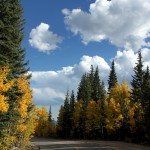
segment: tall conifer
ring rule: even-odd
[[[143,79],[142,95],[142,103],[141,101],[144,111],[144,120],[145,126],[146,136],[148,139],[150,143],[150,73],[149,68],[148,66],[144,74]]]
[[[97,67],[94,74],[93,87],[92,99],[97,102],[99,100],[103,97],[102,96],[101,93],[102,95],[101,90],[102,92],[101,81],[100,80],[98,67]]]
[[[89,78],[86,73],[84,74],[83,75],[80,82],[78,89],[77,95],[77,99],[78,101],[82,99],[85,106],[87,106],[88,103],[91,99],[91,91],[92,93],[91,83]]]
[[[28,69],[26,69],[27,62],[25,62],[25,51],[26,50],[22,49],[21,45],[24,35],[24,26],[25,22],[23,18],[23,11],[22,9],[20,0],[1,0],[0,5],[0,14],[1,18],[0,23],[0,29],[1,33],[0,40],[0,65],[2,66],[9,65],[12,72],[13,76],[17,76],[28,71]]]
[[[113,59],[110,72],[108,82],[108,90],[110,93],[111,88],[114,87],[117,82],[117,77],[115,69],[115,64]]]
[[[64,103],[64,127],[65,133],[64,131],[65,135],[64,134],[65,138],[69,138],[70,134],[70,106],[69,95],[69,91],[67,91]]]
[[[142,100],[142,93],[143,77],[144,73],[143,69],[143,65],[141,51],[138,52],[138,57],[136,65],[134,68],[134,75],[131,77],[133,78],[131,82],[132,89],[131,90],[131,97],[134,102],[137,102]]]

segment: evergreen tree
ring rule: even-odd
[[[91,99],[91,94],[92,88],[91,87],[91,83],[89,79],[89,78],[86,73],[84,74],[83,75],[80,82],[78,89],[77,98],[78,102],[81,98],[82,99],[85,106],[87,106],[88,103]]]
[[[104,84],[103,86],[104,83],[100,81],[99,72],[98,68],[97,66],[95,73],[94,73],[93,88],[92,99],[96,101],[101,100],[103,100],[105,95]]]
[[[65,125],[64,118],[64,106],[61,106],[59,112],[57,119],[57,123],[56,128],[57,136],[63,138],[65,137],[64,128],[64,123]]]
[[[48,117],[49,122],[52,122],[52,114],[51,109],[51,105],[50,105]]]
[[[74,125],[73,120],[73,116],[75,109],[75,98],[74,91],[72,90],[70,98],[70,136],[73,137],[73,127]]]
[[[91,65],[90,70],[90,72],[88,76],[89,76],[89,78],[91,85],[91,94],[93,93],[94,85],[94,76],[95,72],[93,66],[94,65]],[[94,97],[92,95],[90,96]]]
[[[110,92],[111,88],[114,87],[117,82],[117,78],[115,70],[115,65],[114,60],[112,61],[111,70],[109,75],[108,84],[108,92]]]
[[[150,73],[149,68],[148,66],[144,74],[143,79],[142,95],[142,103],[141,101],[144,111],[144,122],[146,129],[145,127],[146,135],[146,136],[148,139],[150,143]]]
[[[131,92],[131,98],[134,103],[137,103],[142,104],[143,102],[143,93],[142,95],[143,91],[143,78],[144,74],[143,67],[143,63],[142,58],[141,51],[138,52],[138,57],[136,65],[134,68],[134,75],[131,77],[133,78],[131,82],[131,87],[132,85]],[[138,109],[135,114],[136,130],[134,138],[135,138],[136,142],[141,142],[141,141],[144,137],[144,125],[143,127],[144,118],[141,118],[141,113],[143,110],[142,106],[141,108]]]
[[[64,130],[65,136],[64,134],[65,138],[69,138],[70,136],[70,108],[69,95],[69,91],[67,91],[66,96],[64,103]]]
[[[139,51],[138,55],[138,59],[135,67],[134,68],[134,75],[131,77],[133,78],[131,82],[132,89],[130,90],[132,90],[131,93],[131,97],[134,102],[141,101],[142,99],[142,93],[143,77],[144,73],[143,69],[143,65],[141,51]]]
[[[75,107],[75,97],[73,89],[70,97],[70,109],[71,115],[74,111]]]
[[[24,62],[25,56],[25,50],[21,48],[21,44],[24,36],[24,26],[23,11],[21,6],[21,2],[18,0],[1,0],[0,7],[0,14],[1,18],[0,23],[0,29],[1,33],[0,40],[0,52],[1,50],[0,57],[0,65],[2,66],[9,65],[12,72],[13,76],[17,76],[28,71],[26,68],[27,63]]]

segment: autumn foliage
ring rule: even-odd
[[[10,80],[7,79],[10,71],[9,67],[2,67],[4,68],[0,68],[0,115],[3,116],[7,115],[10,111],[12,111],[17,112],[18,116],[18,118],[16,124],[16,129],[14,133],[11,132],[11,128],[8,126],[3,127],[3,130],[1,130],[1,136],[2,134],[0,141],[0,149],[6,150],[11,147],[11,146],[16,145],[19,147],[26,147],[29,143],[31,136],[34,132],[34,116],[33,118],[34,111],[34,107],[32,103],[32,91],[31,91],[29,82],[26,76],[21,76],[17,78]],[[18,91],[17,92],[19,93],[17,98],[13,105],[15,106],[12,109],[12,100],[7,96],[8,94],[6,93],[10,92],[13,87],[18,87]]]
[[[35,121],[34,119],[35,123],[34,121],[35,129],[35,136],[44,137],[54,137],[55,135],[55,125],[53,121],[51,120],[49,120],[49,114],[45,106],[40,107],[42,108],[36,108],[35,113]]]

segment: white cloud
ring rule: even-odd
[[[54,49],[58,48],[58,44],[62,42],[63,38],[60,36],[59,36],[48,29],[51,27],[47,24],[43,23],[40,24],[40,25],[35,28],[31,30],[30,35],[30,37],[29,42],[31,46],[37,49],[42,52],[48,53],[52,50],[56,50]]]
[[[56,105],[60,104],[65,97],[65,93],[61,93],[60,91],[57,91],[57,89],[53,89],[49,87],[45,87],[41,88],[34,88],[32,89],[33,91],[34,102],[38,104],[39,105],[44,105],[48,106],[47,105],[49,106],[51,104]]]
[[[138,53],[134,53],[134,51],[132,50],[126,50],[122,51],[117,51],[117,53],[114,59],[115,61],[116,72],[120,83],[123,79],[127,80],[128,83],[130,83],[133,73],[134,75],[133,69],[135,66],[137,61]],[[141,50],[142,56],[143,58],[142,59],[144,63],[143,62],[144,68],[145,70],[148,65],[150,68],[150,58],[149,60],[150,53],[150,49],[145,48]]]
[[[123,47],[126,49],[130,49],[130,48],[136,51],[142,46],[146,46],[148,45],[145,40],[146,38],[150,37],[150,22],[149,18],[150,10],[150,1],[148,0],[113,0],[109,1],[105,0],[97,0],[89,6],[89,10],[90,11],[86,12],[80,9],[72,9],[74,10],[63,9],[62,12],[65,16],[64,20],[66,25],[68,29],[74,33],[75,35],[79,34],[81,36],[83,44],[88,44],[89,42],[94,41],[99,42],[106,39],[110,41],[110,42],[118,47]]]

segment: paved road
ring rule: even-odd
[[[74,140],[76,141],[70,140],[61,140],[55,139],[37,138],[33,138],[31,141],[32,144],[36,145],[36,148],[33,149],[38,150],[36,149],[40,148],[40,150],[150,150],[150,147],[147,147],[133,144],[129,143],[118,142],[110,141],[96,141],[78,140]]]

